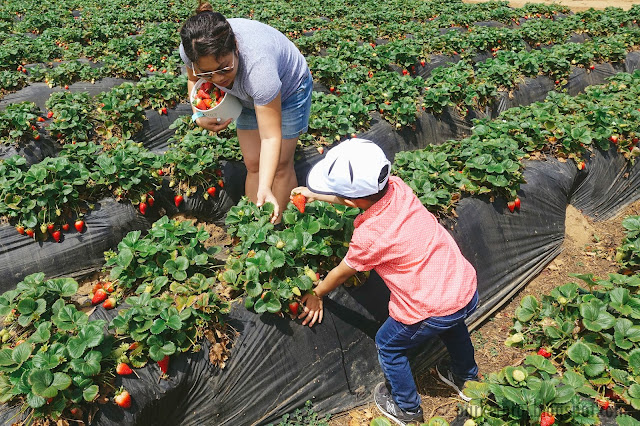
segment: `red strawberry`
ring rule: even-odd
[[[299,193],[296,193],[292,198],[292,202],[298,209],[303,214],[305,210],[306,198],[303,194]]]
[[[115,287],[114,287],[113,283],[108,281],[103,284],[103,289],[109,293],[111,293],[115,291]]]
[[[37,120],[39,122],[43,122],[45,121],[44,117],[38,117]]]
[[[426,64],[425,60],[421,60],[420,63],[420,64],[423,68]]]
[[[126,409],[131,407],[132,402],[130,394],[126,390],[122,389],[116,394],[116,395],[114,399],[115,403],[119,406]]]
[[[148,207],[147,203],[143,202],[142,201],[139,205],[139,210],[142,215],[145,215]]]
[[[593,66],[592,64],[589,68],[591,69],[589,70],[594,70],[595,68],[594,64]]]
[[[537,354],[546,358],[550,358],[552,354],[549,352],[544,348],[540,348],[537,353]]]
[[[222,188],[224,187],[224,181],[221,179],[219,179],[218,182],[218,186]]]
[[[408,70],[404,69],[403,68],[402,73],[403,75],[407,75],[409,74]]]
[[[129,365],[123,362],[119,363],[116,367],[116,373],[119,375],[129,375],[133,373],[133,371],[129,366]]]
[[[60,242],[61,240],[61,231],[57,230],[56,230],[52,232],[52,236],[53,238],[56,242]]]
[[[104,287],[103,283],[99,282],[95,284],[94,284],[92,292],[94,293],[98,290],[100,289],[104,289]]]
[[[132,351],[138,348],[139,344],[139,342],[134,342],[129,346],[128,350],[131,351]]]
[[[611,135],[609,139],[613,144],[617,144],[618,142],[618,137],[619,139],[618,135],[614,135],[616,134],[612,135]]]
[[[161,110],[161,114],[168,115],[167,110],[166,106],[165,108],[164,106]]]
[[[25,232],[29,237],[33,237],[35,234],[34,230],[30,228],[27,228],[25,231]]]
[[[68,90],[69,88],[68,84],[67,86],[66,84],[64,87],[65,90]]]
[[[36,141],[40,139],[41,137],[41,136],[39,133],[34,136],[34,140],[36,140]]]
[[[164,175],[164,171],[161,169],[160,168],[157,172],[157,173],[159,176],[163,176]]]
[[[584,170],[586,166],[585,162],[584,161],[580,161],[579,163],[578,161],[577,168],[580,170]]]
[[[113,309],[116,305],[116,301],[114,298],[108,297],[102,304],[103,308],[109,310],[109,309]]]
[[[211,196],[213,197],[215,195],[216,191],[216,187],[214,186],[207,188],[207,193]]]
[[[92,304],[95,305],[101,303],[107,299],[107,294],[105,290],[103,289],[98,289],[94,294],[92,300]]]
[[[53,117],[54,114],[53,111],[49,111],[47,114],[47,118],[49,118],[49,119]]]
[[[214,87],[213,83],[206,81],[208,82],[205,82],[199,87],[206,92],[210,92]]]
[[[62,230],[64,231],[68,231],[70,230],[70,226],[69,223],[66,223],[62,225]]]
[[[555,418],[553,414],[546,412],[542,412],[540,418],[540,426],[550,426],[554,424],[555,422]]]
[[[48,223],[47,225],[47,229],[49,233],[53,232],[55,228],[53,223]]]
[[[322,155],[324,153],[324,149],[321,145],[320,147],[317,147],[317,151]]]
[[[207,108],[206,104],[203,99],[200,99],[196,104],[196,108],[202,110],[206,110]]]
[[[512,212],[514,212],[515,208],[515,201],[510,201],[507,203],[508,209]]]
[[[609,400],[597,398],[596,401],[596,402],[598,405],[602,410],[606,410],[609,408],[610,402]]]
[[[85,224],[85,222],[84,221],[79,219],[80,220],[76,220],[74,224],[75,228],[78,232],[82,232],[84,228]]]
[[[197,92],[197,94],[196,96],[202,99],[211,99],[211,97],[208,93],[201,89]]]
[[[78,407],[74,407],[70,409],[70,413],[75,417],[78,417],[80,414],[80,409]]]
[[[217,175],[215,176],[221,177],[222,175],[222,171],[221,169],[217,169],[213,172]]]
[[[517,210],[521,210],[520,209],[521,202],[519,198],[516,198],[514,201],[514,205]]]
[[[299,304],[298,302],[293,302],[289,303],[289,309],[290,311],[294,316],[298,314]]]
[[[174,198],[174,205],[175,203],[176,207],[179,207],[181,203],[182,203],[184,199],[182,195],[176,195]]]
[[[169,360],[170,360],[168,355],[164,355],[166,356],[160,361],[158,361],[158,364],[163,374],[166,374],[168,370],[169,366]]]
[[[149,207],[153,207],[155,200],[153,197],[149,197],[148,199],[147,197],[147,203]]]
[[[25,234],[25,230],[24,226],[20,225],[17,225],[16,228],[17,232],[23,235]]]

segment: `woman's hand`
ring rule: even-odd
[[[264,188],[262,189],[258,189],[257,196],[256,205],[259,207],[268,202],[274,205],[274,209],[271,218],[271,223],[275,222],[279,215],[279,205],[277,200],[270,188]]]
[[[223,122],[218,121],[220,118],[208,117],[199,117],[195,122],[201,127],[207,130],[213,131],[217,133],[223,130],[231,123],[232,119],[228,119],[227,121]]]
[[[309,323],[309,327],[312,327],[316,322],[321,323],[323,318],[323,302],[321,298],[312,293],[307,293],[302,296],[301,300],[304,307],[303,312],[297,317],[300,319],[305,319],[302,323],[303,326]]]

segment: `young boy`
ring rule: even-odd
[[[474,350],[464,320],[476,309],[478,298],[475,269],[463,256],[454,240],[400,178],[389,175],[390,163],[380,148],[372,142],[364,139],[350,139],[329,150],[326,156],[311,169],[307,179],[307,187],[296,187],[291,194],[302,193],[309,201],[318,200],[360,208],[365,211],[354,220],[355,229],[346,256],[317,286],[313,292],[302,296],[304,308],[299,317],[310,327],[323,319],[323,297],[339,286],[358,271],[375,270],[390,288],[389,317],[376,334],[375,339],[379,361],[387,381],[378,384],[374,391],[374,399],[381,412],[400,425],[423,421],[423,412],[407,356],[408,350],[437,335],[444,342],[451,359],[450,367],[440,363],[436,368],[441,379],[456,390],[460,397],[469,400],[462,392],[465,381],[477,379],[478,369],[474,357]]]

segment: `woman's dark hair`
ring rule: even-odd
[[[184,49],[186,55],[189,60],[195,63],[202,57],[212,55],[215,59],[233,52],[236,48],[236,39],[229,23],[223,15],[217,12],[213,12],[213,7],[209,4],[200,0],[199,5],[194,16],[190,17],[183,25],[180,32],[181,39]]]

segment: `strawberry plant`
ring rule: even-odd
[[[190,117],[185,116],[175,120],[168,128],[175,129],[175,133],[168,141],[171,148],[176,147],[178,150],[182,140],[187,140],[186,145],[199,146],[206,146],[214,152],[218,160],[242,161],[242,155],[237,138],[235,124],[231,123],[226,129],[220,132],[216,133],[203,129],[193,123]]]
[[[219,152],[220,148],[215,146],[206,130],[196,130],[186,134],[179,142],[171,145],[164,155],[164,161],[167,166],[168,173],[171,177],[170,186],[176,188],[177,192],[189,196],[196,193],[200,189],[204,190],[215,185],[219,178],[221,171]],[[205,200],[209,197],[208,193],[203,191]]]
[[[143,105],[141,105],[142,95],[133,83],[123,83],[123,84],[99,95],[95,98],[95,102],[98,106],[96,110],[95,120],[101,124],[96,128],[96,132],[104,139],[109,139],[113,137],[124,139],[129,139],[137,132],[142,129],[142,123],[145,118]]]
[[[49,417],[56,420],[73,406],[93,402],[103,390],[101,389],[110,378],[109,370],[115,363],[112,347],[114,342],[113,337],[102,334],[107,322],[100,320],[90,320],[86,313],[77,310],[76,306],[69,303],[69,299],[79,289],[76,281],[70,278],[45,279],[43,273],[28,275],[15,289],[4,293],[0,298],[0,312],[6,328],[2,329],[2,346],[0,350],[0,401],[20,404],[30,420]]]
[[[114,294],[120,296],[136,293],[124,300],[130,307],[120,311],[110,324],[117,336],[125,336],[138,343],[127,359],[137,368],[146,364],[148,357],[157,362],[175,353],[190,350],[197,351],[201,348],[196,342],[203,337],[205,329],[220,321],[220,314],[226,312],[228,305],[221,300],[216,292],[216,281],[211,270],[212,257],[221,249],[216,246],[206,249],[203,243],[210,235],[187,222],[171,221],[166,216],[154,223],[147,237],[141,238],[140,231],[130,232],[118,246],[118,252],[105,253],[106,267],[110,268],[110,277],[114,280],[116,289]]]
[[[195,274],[211,275],[209,263],[220,248],[216,246],[206,249],[202,243],[210,236],[204,229],[195,227],[188,222],[173,221],[165,217],[154,223],[146,237],[141,237],[141,231],[131,231],[118,245],[118,252],[107,252],[105,256],[106,262],[105,266],[110,269],[110,278],[116,282],[121,294],[141,293],[159,294],[169,289],[174,281],[183,282]]]
[[[54,92],[46,102],[46,108],[54,113],[52,122],[49,127],[50,133],[62,142],[70,143],[90,140],[93,136],[95,127],[95,122],[92,117],[92,108],[91,99],[88,93],[84,92],[70,93],[72,92]]]
[[[502,424],[507,421],[516,424],[533,424],[553,416],[560,424],[593,424],[597,422],[600,409],[596,403],[584,397],[592,396],[592,391],[583,375],[578,373],[568,371],[562,376],[557,375],[558,369],[550,361],[539,355],[528,355],[523,366],[514,367],[509,366],[496,373],[491,373],[485,376],[482,382],[468,382],[464,392],[471,400],[465,408],[476,424]]]
[[[64,157],[47,158],[40,163],[35,164],[27,168],[23,158],[15,156],[10,159],[1,163],[0,172],[5,185],[0,189],[0,215],[6,216],[12,224],[20,224],[24,227],[35,231],[36,238],[47,239],[50,231],[46,224],[55,224],[55,228],[68,221],[66,215],[74,211],[78,212],[81,206],[80,195],[86,192],[89,185],[89,171],[82,163],[75,163]]]
[[[637,271],[640,265],[640,216],[627,216],[622,222],[622,226],[627,230],[626,235],[621,244],[617,249],[616,259],[619,264],[621,269],[627,273]]]
[[[0,113],[0,143],[5,144],[13,144],[18,145],[39,136],[35,126],[39,111],[34,103],[30,102],[21,102],[8,105],[6,109]]]
[[[314,202],[306,205],[304,215],[290,203],[283,214],[283,230],[275,231],[269,220],[274,205],[267,204],[259,208],[245,198],[228,213],[226,221],[229,233],[237,242],[227,261],[226,269],[222,274],[221,279],[234,289],[246,293],[245,306],[259,313],[265,312],[276,313],[292,310],[288,303],[295,301],[305,292],[311,291],[320,274],[327,272],[335,266],[346,253],[350,236],[353,231],[353,221],[359,210],[329,203]]]
[[[507,343],[522,345],[526,348],[548,347],[553,360],[563,367],[563,376],[578,385],[580,393],[590,398],[601,399],[606,395],[616,395],[615,399],[620,403],[629,405],[636,410],[640,408],[640,401],[638,392],[637,374],[640,370],[640,326],[639,319],[640,299],[637,292],[640,285],[640,276],[612,274],[606,279],[598,279],[589,274],[573,274],[582,281],[585,287],[572,282],[555,288],[549,295],[545,295],[539,300],[532,296],[525,296],[516,310],[513,331],[523,337]]]

